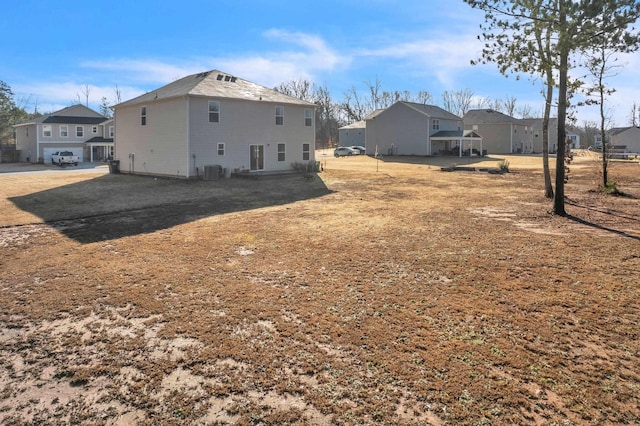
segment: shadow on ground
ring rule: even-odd
[[[214,181],[194,181],[123,175],[106,175],[77,183],[9,199],[18,208],[40,217],[44,222],[53,226],[65,235],[83,244],[153,232],[215,215],[281,205],[324,196],[331,192],[320,178],[315,176],[305,178],[298,174],[284,176],[262,177],[255,179],[225,179]]]
[[[468,157],[446,156],[429,157],[417,156],[382,156],[380,160],[387,163],[412,164],[422,164],[437,167],[449,167],[453,165],[462,166],[497,167],[500,162],[504,160],[503,158],[495,157]]]

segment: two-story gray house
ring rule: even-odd
[[[506,154],[519,153],[528,154],[536,152],[541,152],[541,149],[537,151],[534,145],[534,138],[532,125],[524,121],[492,109],[472,109],[467,112],[463,118],[465,129],[470,130],[475,130],[483,136],[483,145],[488,154]]]
[[[442,155],[468,155],[482,152],[482,138],[477,132],[464,130],[464,124],[461,118],[437,106],[398,101],[388,108],[366,118],[366,153],[371,156],[377,152],[383,155],[412,155],[419,156]]]
[[[16,136],[16,149],[20,151],[20,161],[49,163],[54,152],[59,151],[70,151],[79,157],[81,161],[99,161],[107,159],[113,152],[113,140],[114,126],[112,121],[89,108],[78,104],[63,109],[28,121],[15,126]]]
[[[315,122],[315,105],[217,70],[187,76],[155,90],[115,106],[116,140],[116,158],[123,173],[130,173],[193,178],[204,175],[205,167],[215,165],[227,171],[252,173],[290,171],[293,163],[314,162]]]

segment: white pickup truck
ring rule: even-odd
[[[79,156],[74,155],[72,151],[59,151],[53,153],[51,157],[51,164],[58,164],[59,166],[72,164],[77,167],[79,160]]]

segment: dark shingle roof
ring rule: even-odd
[[[507,123],[520,124],[526,124],[521,120],[492,109],[474,109],[468,111],[463,118],[466,124],[503,124]]]
[[[107,119],[104,117],[85,117],[63,116],[55,116],[49,116],[44,119],[41,123],[54,124],[86,124],[91,125],[103,123]]]

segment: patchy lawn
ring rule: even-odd
[[[539,157],[510,157],[511,173],[441,172],[442,165],[495,167],[501,159],[341,158],[320,155],[324,171],[309,181],[299,175],[255,180],[181,181],[132,176],[72,173],[0,175],[0,424],[17,424],[403,424],[448,425],[471,424],[628,424],[640,422],[640,341],[638,289],[640,265],[640,168],[637,162],[615,162],[609,171],[626,197],[612,197],[593,191],[598,184],[597,161],[577,156],[566,188],[568,219],[550,216],[551,202],[543,197]]]

